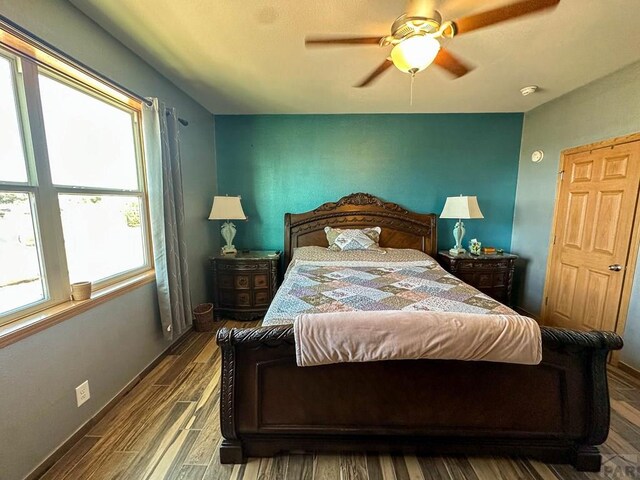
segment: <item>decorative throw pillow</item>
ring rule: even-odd
[[[379,250],[379,239],[381,231],[380,227],[360,229],[342,229],[325,227],[325,231],[329,245],[329,250],[338,251],[361,250]]]

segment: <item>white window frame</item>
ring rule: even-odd
[[[32,217],[39,256],[44,299],[0,314],[0,326],[47,309],[70,301],[70,285],[58,194],[135,196],[139,199],[143,244],[144,264],[139,267],[118,273],[93,283],[94,291],[110,287],[153,269],[153,256],[150,233],[148,198],[142,140],[141,111],[131,106],[132,102],[123,103],[120,98],[113,98],[91,86],[36,63],[27,57],[9,51],[0,46],[0,56],[9,59],[13,65],[17,112],[21,129],[28,179],[26,183],[0,181],[0,191],[32,194]],[[39,85],[39,75],[44,75],[122,110],[131,115],[135,149],[138,184],[135,190],[53,185],[51,178]]]

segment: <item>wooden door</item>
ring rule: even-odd
[[[556,211],[554,234],[545,298],[544,320],[547,324],[582,330],[615,330],[617,320],[636,211],[640,177],[640,141],[636,141],[565,155]]]

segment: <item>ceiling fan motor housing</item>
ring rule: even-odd
[[[404,14],[397,18],[392,25],[391,29],[392,35],[397,39],[401,39],[418,32],[432,34],[437,32],[440,28],[442,21],[440,13],[434,10],[430,15],[430,17],[414,16],[408,16]]]

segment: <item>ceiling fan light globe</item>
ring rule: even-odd
[[[414,35],[403,40],[394,47],[391,52],[391,58],[395,66],[400,70],[406,73],[414,73],[423,70],[433,62],[440,49],[440,43],[433,37],[426,35]]]

